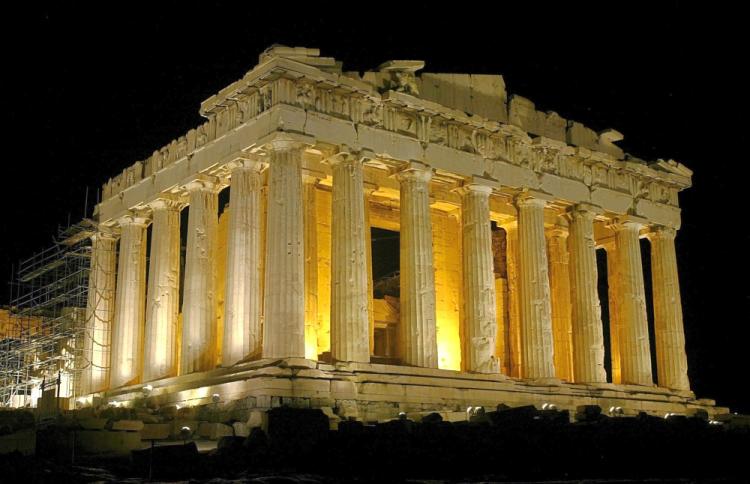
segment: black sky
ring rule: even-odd
[[[58,225],[82,218],[87,185],[92,200],[103,181],[199,123],[198,103],[250,70],[262,50],[273,43],[319,47],[324,54],[344,61],[346,70],[366,70],[390,59],[424,59],[430,72],[503,73],[509,91],[532,99],[541,110],[551,110],[598,130],[611,127],[625,134],[624,150],[645,159],[674,158],[694,170],[694,187],[682,194],[683,226],[677,239],[691,381],[696,393],[750,414],[750,398],[743,396],[748,381],[750,346],[749,224],[746,209],[750,186],[746,144],[747,80],[742,73],[747,62],[744,16],[714,3],[697,6],[680,2],[617,5],[609,2],[550,7],[536,2],[522,9],[500,1],[487,4],[427,2],[351,2],[344,4],[279,2],[261,11],[254,2],[214,3],[161,2],[159,7],[135,7],[131,4],[59,2],[53,7],[4,12],[2,35],[5,62],[1,81],[5,111],[1,233],[0,280],[9,281],[12,264],[49,245]],[[8,291],[3,284],[0,303],[6,304]]]

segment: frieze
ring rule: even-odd
[[[572,146],[542,138],[532,138],[518,127],[465,114],[410,95],[405,91],[392,95],[367,95],[348,86],[308,79],[303,76],[292,78],[283,75],[270,80],[261,78],[257,85],[236,93],[207,115],[206,122],[153,153],[147,160],[138,162],[104,184],[102,198],[107,199],[184,157],[230,131],[239,127],[279,104],[289,104],[308,110],[382,129],[417,139],[424,144],[431,143],[466,152],[477,154],[490,161],[501,161],[528,168],[538,173],[548,173],[582,182],[588,186],[600,186],[657,202],[677,206],[677,192],[689,185],[689,177],[665,171],[657,171],[643,164],[616,159],[609,154]]]

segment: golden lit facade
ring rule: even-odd
[[[160,403],[203,404],[217,393],[227,400],[249,398],[258,409],[283,404],[335,408],[338,416],[375,420],[393,417],[399,410],[461,412],[469,405],[552,403],[563,409],[591,403],[653,413],[717,411],[712,401],[696,399],[689,387],[674,243],[680,220],[677,193],[691,185],[691,171],[673,160],[647,163],[625,155],[614,143],[623,137],[611,129],[600,134],[551,112],[539,112],[526,98],[507,97],[502,76],[416,73],[424,66],[420,61],[392,61],[364,74],[342,71],[336,60],[319,56],[317,49],[273,47],[263,53],[256,68],[200,105],[207,121],[107,182],[96,214],[101,228],[96,240],[117,241],[117,260],[94,244],[87,333],[111,335],[111,341],[100,342],[110,356],[108,369],[99,363],[83,369],[86,395],[122,403],[138,398],[145,384]],[[395,293],[374,297],[372,228],[398,233],[398,281]],[[654,313],[650,337],[641,251],[641,238],[650,239]],[[596,250],[606,251],[609,324],[602,320]],[[655,341],[656,365],[652,368],[650,338]],[[228,190],[228,205],[220,206],[221,191]]]

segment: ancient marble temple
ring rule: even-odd
[[[678,193],[691,185],[691,170],[672,160],[645,161],[626,154],[616,144],[623,136],[611,129],[599,133],[553,112],[541,112],[526,98],[507,95],[502,76],[422,72],[423,61],[388,61],[372,72],[346,72],[334,58],[321,57],[317,49],[273,46],[260,55],[259,63],[242,78],[203,102],[199,111],[206,121],[106,182],[96,213],[99,231],[94,237],[82,387],[89,402],[104,401],[127,405],[147,393],[160,404],[199,405],[215,401],[241,401],[260,410],[281,404],[327,408],[341,416],[371,421],[392,418],[400,412],[463,412],[474,406],[553,404],[559,409],[594,404],[623,413],[717,413],[713,401],[694,397],[688,379],[675,242],[680,223]],[[384,296],[373,291],[373,231],[393,231],[399,242],[397,290]],[[645,292],[644,267],[650,267],[652,291]],[[654,301],[650,323],[646,299]],[[641,253],[648,243],[650,261]],[[602,318],[603,299],[609,316]]]

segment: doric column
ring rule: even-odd
[[[568,382],[573,381],[573,341],[571,315],[570,259],[568,249],[568,229],[561,226],[556,226],[547,232],[548,240],[549,277],[550,281],[554,355],[554,364],[557,378]]]
[[[651,264],[654,308],[654,322],[657,364],[657,374],[659,386],[686,391],[690,390],[687,369],[687,359],[685,351],[685,342],[682,311],[676,255],[674,241],[677,231],[668,227],[657,226],[651,229],[648,236],[651,243]]]
[[[519,215],[518,225],[519,303],[521,326],[522,361],[521,376],[528,379],[555,378],[550,293],[548,273],[548,266],[544,225],[544,209],[546,202],[540,198],[524,197],[517,200]]]
[[[303,221],[304,231],[303,235],[304,249],[304,286],[305,294],[304,298],[305,308],[305,357],[314,360],[318,360],[318,332],[319,328],[318,307],[318,242],[318,221],[317,214],[318,206],[316,198],[318,177],[303,173],[302,177],[303,189]]]
[[[116,238],[110,231],[100,231],[91,236],[92,246],[86,318],[86,333],[84,341],[84,357],[88,364],[83,372],[82,381],[82,393],[87,394],[106,390],[109,384],[111,339],[112,325],[115,305],[116,265]]]
[[[218,227],[218,186],[213,180],[203,178],[190,183],[186,187],[189,194],[189,212],[183,299],[183,323],[180,373],[185,374],[213,369],[216,365],[217,328],[216,309],[216,258]]]
[[[146,310],[146,322],[143,355],[144,359],[143,382],[177,375],[177,341],[179,306],[180,238],[180,212],[182,204],[170,198],[160,198],[150,204],[153,216]]]
[[[518,223],[517,220],[505,224],[501,227],[506,231],[506,262],[508,293],[508,326],[509,356],[510,376],[520,378],[521,376],[522,359],[521,342],[521,324],[519,300],[518,257]]]
[[[618,270],[620,295],[617,299],[618,313],[618,338],[621,355],[621,379],[623,384],[653,385],[645,294],[639,236],[641,224],[631,220],[626,220],[614,224]]]
[[[489,197],[492,191],[491,187],[475,184],[468,184],[460,190],[462,197],[462,246],[464,309],[464,354],[462,359],[466,371],[486,373],[498,373],[499,363],[495,353],[497,330],[496,299],[493,264],[492,241],[489,205]]]
[[[593,221],[596,213],[584,206],[575,206],[570,211],[569,242],[570,258],[570,274],[572,305],[573,346],[574,368],[574,378],[576,383],[606,382],[606,372],[604,366],[604,344],[600,302],[598,295],[598,280]]]
[[[226,289],[224,328],[222,354],[222,366],[230,366],[251,355],[260,355],[262,336],[261,330],[262,290],[261,282],[262,244],[261,236],[262,214],[262,205],[261,196],[263,163],[252,160],[241,160],[233,167],[231,173],[229,219],[227,238]]]
[[[620,329],[620,315],[617,301],[620,296],[619,283],[618,260],[615,242],[610,242],[604,246],[607,257],[607,274],[608,296],[609,324],[610,346],[611,374],[611,382],[617,384],[622,383],[621,374],[621,355],[619,339]]]
[[[374,352],[374,335],[375,331],[374,314],[374,304],[373,287],[374,283],[373,278],[372,255],[372,228],[370,216],[370,198],[376,189],[374,186],[368,186],[367,183],[364,187],[364,203],[365,225],[365,240],[367,271],[367,280],[369,330],[369,349],[371,356]]]
[[[148,218],[138,215],[128,215],[119,220],[121,232],[116,292],[115,314],[112,343],[110,387],[115,388],[139,382],[141,377],[144,327],[146,276],[146,231]]]
[[[271,157],[269,169],[269,179],[265,281],[265,318],[263,342],[263,356],[267,358],[305,357],[305,310],[303,224],[301,165],[304,145],[290,140],[278,139],[269,145]]]
[[[434,269],[429,194],[429,181],[432,175],[431,170],[428,166],[412,162],[407,168],[399,172],[400,192],[400,333],[401,358],[404,364],[425,367],[438,368],[437,350]]]
[[[349,154],[342,154],[329,159],[333,175],[331,234],[331,346],[332,358],[337,361],[369,362],[370,352],[369,334],[368,293],[365,228],[365,220],[362,158]]]

